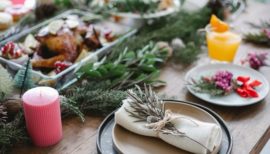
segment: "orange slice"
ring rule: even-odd
[[[226,23],[222,21],[218,18],[217,17],[216,15],[212,15],[210,20],[210,24],[213,30],[213,31],[218,32],[225,32],[229,30],[229,25]]]

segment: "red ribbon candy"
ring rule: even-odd
[[[238,81],[242,83],[242,85],[236,89],[237,94],[240,95],[240,96],[245,98],[250,97],[259,97],[259,94],[255,91],[254,87],[255,89],[256,87],[261,85],[262,84],[261,82],[257,80],[253,80],[252,82],[248,83],[248,82],[250,79],[250,77],[242,76],[238,76],[237,78],[237,82]]]

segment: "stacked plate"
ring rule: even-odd
[[[114,120],[114,112],[104,120],[99,129],[97,141],[97,149],[99,153],[106,154],[122,153],[129,154],[162,154],[166,153],[175,154],[184,154],[189,153],[168,144],[157,138],[148,137],[135,134],[131,132],[116,124]],[[213,123],[219,125],[222,129],[222,133],[219,137],[219,146],[215,147],[215,151],[212,153],[226,154],[230,154],[232,147],[232,138],[230,133],[224,121],[214,112],[208,108],[194,103],[184,101],[172,100],[165,100],[165,109],[170,109],[172,112],[179,113],[186,115],[204,122]]]

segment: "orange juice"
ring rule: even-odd
[[[225,61],[232,62],[236,53],[237,50],[241,42],[241,37],[237,34],[234,33],[230,31],[222,32],[217,32],[209,30],[207,30],[206,39],[207,39],[208,53],[210,58],[221,61]]]

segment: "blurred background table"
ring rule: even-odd
[[[206,103],[191,95],[184,86],[184,76],[188,70],[197,65],[208,63],[207,54],[206,50],[200,57],[200,59],[194,64],[188,67],[184,68],[180,66],[174,66],[169,63],[162,69],[160,79],[167,81],[167,86],[159,90],[160,93],[164,93],[168,96],[176,96],[178,99],[192,101],[201,104],[210,108],[219,114],[226,122],[233,137],[233,148],[232,153],[236,154],[259,153],[270,137],[270,119],[269,121],[270,113],[270,95],[263,101],[255,105],[244,107],[234,108],[217,106]],[[63,130],[64,136],[61,142],[54,146],[47,148],[40,148],[29,145],[19,145],[14,148],[12,152],[17,154],[52,153],[59,154],[68,153],[93,154],[97,153],[96,148],[96,137],[98,128],[103,119],[104,118],[98,117],[86,116],[86,120],[85,123],[81,123],[80,119],[76,117],[71,117],[63,120]],[[251,30],[246,23],[249,22],[253,22],[257,23],[264,19],[270,19],[269,9],[270,11],[270,3],[260,3],[252,1],[248,1],[248,7],[245,12],[235,19],[235,20],[232,24],[236,25],[238,31],[243,33]],[[266,48],[256,47],[249,44],[242,43],[240,48],[236,57],[236,62],[248,52],[261,50],[270,52],[270,50]],[[270,83],[270,70],[267,77]]]

